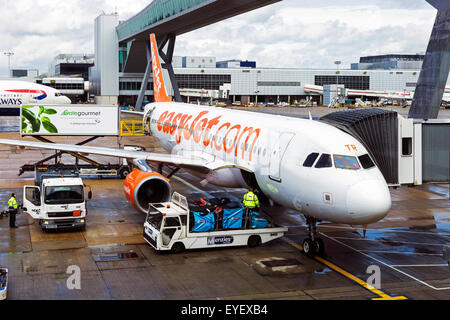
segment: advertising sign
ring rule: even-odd
[[[26,136],[32,135],[45,136],[119,136],[120,114],[119,106],[81,105],[25,105],[21,107],[21,135]]]

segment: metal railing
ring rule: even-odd
[[[121,123],[121,128],[120,132],[121,136],[144,136],[149,130],[148,123],[145,122],[141,120],[122,120]]]

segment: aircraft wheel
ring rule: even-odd
[[[325,246],[323,240],[320,238],[316,238],[314,242],[314,246],[315,252],[317,255],[323,255],[325,252]]]
[[[306,255],[313,255],[315,252],[315,246],[312,240],[308,238],[303,241],[303,250]]]

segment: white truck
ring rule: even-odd
[[[272,225],[264,218],[255,213],[251,221],[246,222],[245,216],[243,208],[235,210],[228,218],[222,219],[213,218],[214,212],[209,213],[204,216],[194,214],[190,209],[186,198],[178,193],[174,192],[171,202],[156,204],[151,204],[144,226],[144,240],[157,251],[171,251],[175,253],[182,252],[187,249],[194,249],[224,247],[241,246],[255,247],[281,237],[288,231],[288,228]],[[209,219],[211,228],[206,227]]]
[[[0,300],[6,300],[7,296],[8,275],[8,270],[9,269],[0,267]]]
[[[25,186],[23,192],[23,211],[27,213],[34,219],[38,220],[43,230],[78,229],[84,229],[86,225],[86,221],[87,211],[85,195],[85,186],[81,178],[74,172],[46,171],[48,172],[36,172],[36,186]],[[87,195],[89,200],[93,197],[90,190]]]

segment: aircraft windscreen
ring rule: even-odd
[[[361,167],[356,157],[350,156],[334,155],[334,159],[335,167],[340,169],[357,170],[361,169]]]

